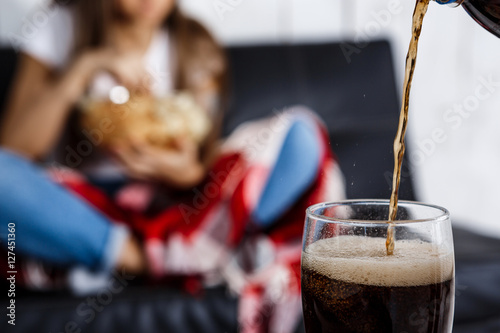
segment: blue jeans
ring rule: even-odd
[[[105,217],[82,200],[50,180],[43,170],[31,162],[13,153],[0,148],[0,241],[6,245],[9,223],[15,223],[16,253],[39,259],[58,265],[81,265],[96,270],[109,270],[114,267],[123,243],[128,236],[128,230],[124,227],[113,224]]]

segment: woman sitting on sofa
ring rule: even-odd
[[[182,14],[174,0],[72,0],[54,4],[55,13],[33,39],[21,46],[20,63],[1,131],[0,167],[2,171],[0,182],[0,222],[6,231],[8,222],[16,223],[17,249],[25,258],[68,269],[69,283],[82,274],[90,279],[109,275],[112,269],[125,269],[129,272],[159,278],[170,275],[195,276],[203,283],[225,282],[242,295],[242,302],[257,291],[266,293],[277,271],[296,277],[305,207],[313,203],[340,198],[342,191],[332,194],[330,182],[341,190],[341,181],[329,150],[325,131],[314,115],[303,108],[294,108],[275,117],[246,124],[221,143],[218,137],[222,116],[226,67],[223,51],[200,24]],[[106,76],[130,91],[153,96],[169,95],[179,91],[188,91],[211,118],[213,131],[201,145],[186,137],[178,137],[169,149],[131,138],[105,148],[96,144],[82,153],[82,131],[73,120],[80,115],[74,111],[87,90],[106,92]],[[299,313],[300,303],[298,282],[295,277],[283,286],[291,297],[275,301]],[[260,251],[241,251],[252,257],[250,270],[240,269],[233,259],[238,247]],[[40,164],[57,165],[54,160],[73,168],[41,168]],[[243,304],[245,310],[242,321],[256,312]],[[25,282],[34,285],[27,270]]]

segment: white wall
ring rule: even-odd
[[[209,0],[205,1],[195,0],[183,0],[182,4],[186,10],[210,26],[217,36],[226,43],[277,42],[290,42],[302,38],[325,39],[340,38],[347,29],[346,18],[348,10],[352,6],[349,2],[340,0]]]
[[[476,224],[467,226],[488,234],[500,235],[500,221],[496,209],[497,202],[500,198],[500,83],[500,40],[486,32],[472,21],[461,8],[454,9],[432,3],[423,29],[418,64],[414,82],[412,96],[409,143],[413,152],[409,158],[417,171],[416,182],[419,198],[423,201],[445,206],[450,210],[456,224],[466,220]],[[211,28],[223,43],[288,42],[307,40],[337,40],[347,37],[358,38],[368,34],[373,38],[386,37],[392,39],[396,70],[401,82],[406,50],[409,42],[411,18],[414,1],[399,0],[182,0],[183,7]],[[41,0],[0,0],[0,38],[14,31],[31,7]],[[455,105],[462,105],[464,109],[461,114],[453,111]],[[483,80],[493,80],[492,84],[484,86]],[[475,97],[476,92],[480,93],[481,100]]]

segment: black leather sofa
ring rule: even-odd
[[[348,198],[388,198],[390,193],[388,178],[392,171],[392,144],[397,124],[399,105],[390,46],[386,41],[374,41],[352,57],[352,62],[348,63],[339,45],[335,43],[304,45],[280,45],[233,47],[227,49],[231,66],[231,103],[225,119],[224,134],[228,133],[245,120],[255,119],[296,104],[303,104],[315,110],[325,121],[331,133],[331,147],[337,155],[346,179]],[[78,309],[88,302],[89,298],[78,298],[65,293],[36,293],[20,289],[16,296],[17,320],[15,327],[9,326],[3,314],[0,320],[0,332],[88,332],[92,333],[133,332],[217,333],[237,332],[237,299],[223,287],[208,289],[200,296],[191,296],[165,285],[146,285],[138,281],[130,281],[122,291],[113,295],[112,300],[95,310],[93,316],[88,313],[84,316]],[[500,240],[492,239],[456,229],[455,234],[457,269],[457,300],[454,333],[500,332]],[[11,50],[0,50],[0,109],[4,100],[16,62],[15,53]],[[411,172],[405,170],[400,197],[415,200]],[[6,293],[2,292],[0,308],[4,308]],[[300,324],[296,332],[303,332]]]

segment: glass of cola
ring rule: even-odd
[[[419,203],[401,201],[398,206],[397,219],[388,224],[389,200],[356,200],[333,203],[319,204],[308,208],[303,240],[301,271],[302,299],[305,325],[307,333],[334,332],[396,332],[417,333],[430,332],[451,333],[454,309],[455,277],[453,240],[449,213],[445,208]],[[394,240],[394,251],[392,255],[387,255],[386,246],[388,231],[392,228]]]

